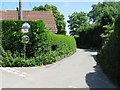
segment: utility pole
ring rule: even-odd
[[[18,18],[20,20],[22,20],[22,0],[19,0],[19,5]]]

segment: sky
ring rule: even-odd
[[[88,13],[91,9],[92,11],[92,7],[90,7],[94,4],[97,4],[98,2],[102,2],[102,0],[78,0],[80,1],[76,0],[66,0],[66,2],[61,0],[53,0],[55,1],[51,0],[47,1],[48,0],[44,0],[44,2],[41,0],[24,0],[22,3],[23,10],[32,10],[35,6],[37,7],[41,5],[49,4],[50,5],[54,5],[58,7],[58,11],[65,16],[65,20],[66,24],[67,35],[69,35],[69,29],[67,21],[69,19],[68,16],[75,12],[77,12],[84,11],[82,12]],[[18,1],[20,0],[1,0],[0,3],[0,10],[16,10],[16,6],[17,8],[19,4]],[[53,2],[50,2],[51,1]]]

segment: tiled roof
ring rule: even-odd
[[[44,21],[46,24],[47,29],[51,32],[57,32],[56,24],[54,18],[52,11],[23,11],[23,20],[44,20]],[[18,12],[14,10],[0,10],[0,20],[18,20]]]

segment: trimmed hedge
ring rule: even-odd
[[[103,42],[101,41],[103,41],[101,36],[100,36],[104,31],[104,30],[101,25],[97,24],[93,25],[92,25],[85,31],[79,32],[79,37],[75,37],[77,43],[76,43],[78,48],[89,49],[99,49],[102,45]]]
[[[76,43],[74,38],[62,35],[57,35],[46,31],[45,25],[43,21],[40,20],[36,21],[26,21],[8,20],[3,20],[2,23],[2,30],[3,28],[2,37],[2,46],[0,50],[1,50],[5,53],[2,53],[3,60],[2,65],[3,66],[39,66],[52,63],[73,53],[76,51]],[[23,44],[21,38],[24,34],[21,31],[21,27],[24,22],[28,22],[31,26],[30,32],[28,34],[30,37],[30,42],[25,46],[27,46],[27,50],[26,54],[27,56],[26,60],[23,60]]]
[[[72,52],[73,54],[76,50],[76,43],[75,45],[76,42],[74,38],[72,37],[65,36],[61,35],[51,34],[53,33],[48,33],[47,35],[48,43],[50,47],[48,48],[51,48],[52,51],[56,51],[55,50],[57,51],[59,56],[64,55],[66,55]]]
[[[12,20],[4,20],[0,21],[2,22],[2,46],[5,50],[9,50],[13,53],[11,54],[14,54],[14,52],[18,52],[20,57],[23,52],[23,46],[24,44],[20,41],[22,41],[21,38],[24,34],[21,32],[21,28],[23,23],[27,22],[31,25],[30,32],[27,34],[31,37],[30,39],[30,43],[27,44],[27,52],[30,52],[26,55],[29,57],[32,56],[30,57],[34,56],[35,50],[37,50],[37,47],[36,42],[39,42],[40,38],[39,39],[39,34],[46,31],[46,28],[44,22],[42,20],[34,21],[28,21]]]
[[[43,64],[46,65],[44,64],[49,64],[56,61],[57,60],[59,60],[69,55],[74,53],[76,50],[76,42],[74,38],[72,37],[65,36],[63,35],[59,35],[47,32],[40,34],[41,40],[40,42],[41,46],[39,47],[37,52],[36,53],[36,58],[38,58],[38,60],[42,60]]]
[[[104,45],[100,51],[98,53],[97,58],[100,65],[103,70],[111,80],[118,84],[120,87],[120,24],[119,26],[120,22],[120,16],[116,19],[115,26],[115,31],[111,36],[109,40],[106,45]]]

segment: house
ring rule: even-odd
[[[53,33],[57,33],[57,29],[56,25],[52,11],[23,11],[22,17],[23,15],[23,20],[43,20],[45,22],[47,30],[48,30]],[[18,20],[18,11],[12,10],[0,10],[0,20]]]

